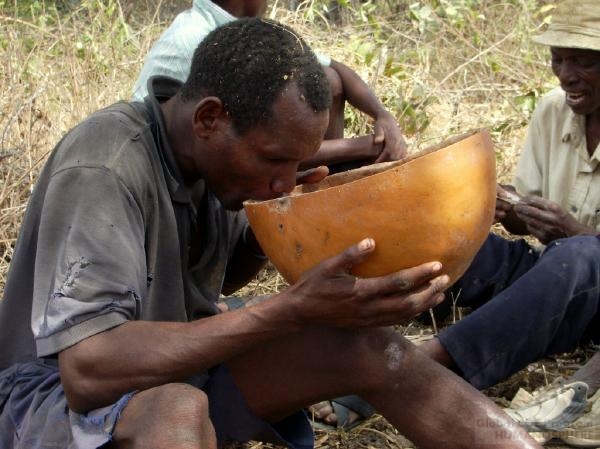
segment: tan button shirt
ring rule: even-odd
[[[600,144],[590,158],[586,147],[585,128],[585,116],[574,114],[566,104],[564,90],[556,88],[541,99],[533,115],[524,147],[517,166],[514,185],[521,194],[541,196],[559,204],[581,223],[600,231]]]

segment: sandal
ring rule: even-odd
[[[374,408],[360,397],[353,395],[348,395],[329,400],[330,405],[337,418],[336,424],[328,424],[322,420],[318,420],[313,412],[312,424],[314,429],[330,429],[328,430],[338,429],[349,430],[354,428],[372,416],[375,412]],[[353,412],[359,416],[353,420],[350,413]]]
[[[553,431],[560,431],[577,419],[583,412],[586,405],[588,387],[586,383],[582,382],[575,382],[552,388],[543,392],[522,405],[518,408],[505,408],[504,411],[514,420],[530,432]]]

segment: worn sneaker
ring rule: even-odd
[[[578,418],[584,411],[586,406],[588,386],[585,382],[574,382],[549,389],[541,393],[519,407],[515,408],[505,408],[504,411],[530,433],[535,432],[547,434],[544,438],[557,431],[564,429]]]
[[[559,432],[561,440],[568,445],[580,447],[600,447],[600,389],[588,401],[590,405],[589,411],[581,416],[566,428]]]

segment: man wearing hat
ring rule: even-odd
[[[550,48],[552,70],[560,84],[541,99],[534,113],[517,169],[513,187],[499,188],[496,217],[511,233],[536,237],[544,246],[540,248],[531,246],[524,240],[508,240],[491,234],[468,271],[446,296],[455,300],[457,305],[477,309],[464,319],[442,331],[438,337],[421,346],[422,350],[441,363],[454,369],[476,387],[487,388],[545,355],[573,350],[577,345],[600,341],[600,174],[600,4],[597,0],[567,0],[557,6],[548,30],[533,40]],[[528,424],[531,430],[554,430],[566,427],[584,411],[588,397],[593,397],[600,385],[600,356],[595,356],[569,380],[573,382],[546,394],[546,406],[539,402],[517,417]],[[590,414],[579,419],[586,421],[587,435],[577,432],[577,422],[570,425],[571,432],[563,432],[563,440],[571,444],[600,447],[600,400]],[[532,410],[553,409],[550,413],[531,414]]]

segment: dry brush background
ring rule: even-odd
[[[540,96],[555,84],[548,65],[548,51],[530,40],[552,13],[553,2],[530,0],[411,0],[378,1],[341,0],[273,1],[267,15],[294,27],[315,48],[356,69],[398,119],[404,129],[412,152],[450,136],[477,128],[489,128],[496,145],[499,181],[509,181],[531,112]],[[192,0],[76,0],[36,1],[0,0],[0,157],[0,287],[2,291],[23,212],[39,170],[49,152],[64,133],[92,111],[128,97],[147,50],[176,13],[189,6]],[[354,432],[327,432],[318,434],[319,447],[411,447],[381,419],[376,417]],[[587,354],[583,352],[571,357],[541,361],[488,393],[502,402],[519,386],[534,387],[576,367]],[[273,269],[265,270],[245,292],[266,293],[276,291],[285,285]],[[371,125],[365,117],[351,110],[347,112],[347,135],[366,133]],[[408,334],[431,332],[413,324],[402,328]]]

